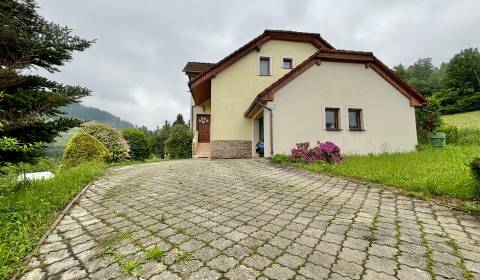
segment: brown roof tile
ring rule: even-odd
[[[425,97],[405,82],[389,68],[374,56],[372,52],[368,52],[348,50],[321,49],[313,55],[276,81],[257,95],[245,113],[245,117],[252,117],[260,108],[259,103],[265,103],[268,101],[273,101],[274,95],[277,91],[294,79],[299,76],[309,68],[315,64],[319,64],[323,61],[334,61],[356,63],[365,63],[366,67],[370,67],[391,84],[410,100],[412,106],[422,106],[426,101]]]
[[[207,70],[211,67],[215,65],[215,63],[197,62],[188,62],[182,71],[186,73],[201,73]]]
[[[207,70],[196,76],[189,81],[189,87],[192,88],[197,86],[204,81],[209,79],[214,76],[233,63],[263,43],[271,39],[306,42],[311,43],[320,49],[335,49],[317,33],[313,33],[279,30],[269,30],[267,29],[261,34],[221,60]]]

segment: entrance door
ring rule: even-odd
[[[198,141],[201,143],[210,142],[210,115],[199,115],[201,114],[197,115],[197,125],[198,137]]]

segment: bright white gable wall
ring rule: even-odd
[[[289,83],[275,94],[273,115],[274,153],[289,153],[296,143],[310,141],[313,145],[317,140],[324,141],[329,140],[339,145],[344,153],[351,154],[361,154],[391,152],[405,152],[414,150],[417,143],[414,107],[410,107],[409,100],[373,70],[362,64],[331,62],[323,62],[319,65],[314,65],[301,75]],[[324,107],[335,107],[340,108],[340,121],[341,131],[328,131],[324,129]],[[348,107],[363,109],[363,120],[365,131],[348,131]]]

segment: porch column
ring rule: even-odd
[[[271,147],[272,142],[272,138],[271,131],[272,131],[271,126],[271,111],[264,108],[263,113],[263,120],[264,126],[263,124],[264,132],[264,157],[268,158],[272,156],[272,145]]]
[[[254,117],[253,119],[252,117],[252,134],[253,138],[252,145],[252,157],[258,157],[258,155],[256,151],[256,145],[259,140],[259,123],[258,119]]]

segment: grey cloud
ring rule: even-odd
[[[134,123],[152,128],[163,123],[165,119],[172,120],[179,111],[189,118],[189,95],[185,77],[181,70],[185,63],[190,60],[216,62],[266,29],[281,29],[317,32],[337,48],[372,51],[390,67],[399,63],[411,63],[420,57],[432,56],[437,65],[447,60],[462,48],[480,45],[480,33],[476,30],[480,24],[477,12],[480,8],[480,2],[475,0],[454,1],[444,0],[414,1],[382,1],[378,0],[350,1],[283,0],[249,1],[217,1],[211,0],[197,1],[111,0],[93,1],[38,0],[41,14],[53,21],[70,27],[80,36],[91,39],[97,39],[97,43],[84,52],[75,54],[73,61],[62,68],[62,72],[47,76],[58,81],[85,86],[93,90],[93,95],[84,100],[85,104],[107,110]]]

